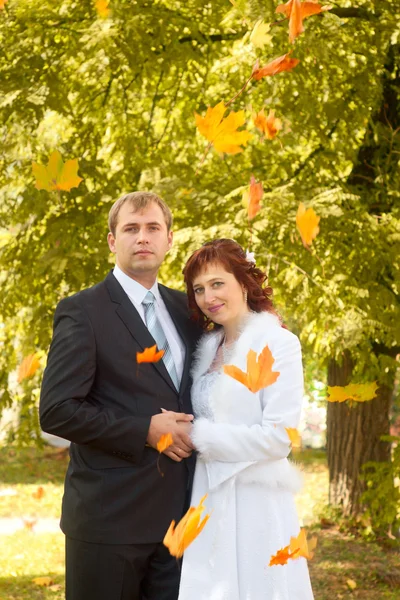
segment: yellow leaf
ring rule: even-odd
[[[293,428],[285,427],[285,429],[287,433],[293,447],[301,447],[301,436],[299,432],[296,428]]]
[[[330,402],[343,402],[347,400],[355,402],[364,402],[369,401],[375,398],[378,387],[379,387],[376,381],[365,384],[350,384],[346,386],[328,386],[327,390],[329,395],[327,399]]]
[[[205,508],[203,503],[207,496],[206,494],[200,501],[199,505],[196,507],[190,507],[185,515],[175,527],[175,521],[172,521],[163,541],[164,545],[168,548],[171,555],[180,558],[186,549],[201,532],[203,529],[210,516],[209,514],[205,516],[201,522],[200,521],[201,515]]]
[[[37,353],[33,353],[25,357],[21,363],[18,370],[18,384],[25,379],[33,376],[36,372],[40,365],[39,359]]]
[[[196,124],[199,131],[214,147],[218,152],[222,152],[230,154],[234,154],[244,151],[241,146],[245,146],[251,137],[251,133],[246,130],[240,131],[236,130],[243,125],[245,121],[244,111],[232,112],[225,118],[223,118],[226,108],[224,103],[222,101],[213,108],[209,107],[204,118],[195,113]]]
[[[357,583],[352,579],[347,579],[346,581],[347,585],[351,590],[355,590],[357,587]]]
[[[64,165],[61,155],[58,151],[54,151],[51,155],[47,166],[32,163],[32,171],[36,178],[36,182],[35,186],[38,190],[43,189],[49,191],[57,190],[60,191],[69,191],[74,187],[78,187],[82,179],[77,173],[79,167],[77,159],[67,160]]]
[[[272,36],[268,35],[271,25],[263,22],[263,20],[259,20],[255,25],[250,36],[250,42],[257,48],[262,48],[266,45],[269,44],[272,39]]]
[[[110,0],[95,0],[95,7],[99,16],[102,18],[106,18],[109,16],[110,12],[109,3],[110,5]]]
[[[307,541],[306,532],[302,527],[298,536],[296,537],[291,537],[290,546],[290,550],[293,552],[298,551],[296,558],[303,557],[310,561],[313,558],[314,554],[313,550],[316,548],[317,542],[317,537],[313,536],[310,540]]]
[[[226,365],[223,367],[224,373],[235,379],[247,387],[251,391],[255,393],[262,389],[271,385],[276,381],[280,374],[278,371],[272,371],[272,366],[275,361],[267,344],[258,357],[253,350],[249,350],[247,357],[247,371],[245,372],[233,365]]]
[[[32,582],[39,586],[49,586],[53,584],[53,582],[51,578],[47,576],[42,576],[44,577],[37,577],[33,579],[32,578]]]
[[[167,448],[173,444],[173,439],[171,433],[166,433],[168,434],[163,434],[160,438],[157,444],[157,449],[160,453],[164,452]]]
[[[312,208],[308,208],[306,211],[305,205],[301,202],[299,205],[296,217],[296,221],[297,227],[301,236],[304,246],[307,247],[312,244],[313,239],[318,235],[319,231],[319,225],[320,217],[316,215],[316,214]]]

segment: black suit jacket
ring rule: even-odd
[[[61,528],[66,535],[83,541],[115,544],[152,543],[161,541],[172,519],[181,519],[195,459],[188,459],[178,463],[161,454],[159,464],[163,477],[157,467],[158,451],[145,445],[151,418],[162,409],[191,413],[189,372],[191,356],[199,334],[196,326],[189,320],[185,294],[160,285],[160,293],[186,347],[186,357],[179,394],[175,388],[163,362],[137,364],[136,353],[155,344],[143,321],[111,271],[104,281],[60,302],[55,312],[53,337],[43,378],[40,403],[40,420],[43,430],[71,440],[70,461],[66,477],[62,509]]]

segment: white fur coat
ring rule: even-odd
[[[301,486],[301,478],[296,468],[287,461],[291,445],[284,427],[298,427],[303,391],[303,379],[300,344],[296,336],[283,328],[275,316],[265,312],[250,315],[234,348],[230,363],[246,371],[247,353],[251,348],[258,354],[268,345],[275,360],[273,370],[280,373],[276,382],[257,393],[250,392],[245,386],[224,373],[215,377],[215,383],[204,387],[198,380],[208,370],[221,340],[222,331],[204,335],[199,344],[193,369],[193,407],[210,404],[214,420],[199,417],[194,423],[192,437],[199,454],[194,477],[191,504],[195,505],[205,496],[205,512],[211,515],[201,533],[185,551],[181,576],[179,600],[312,600],[313,596],[305,558],[290,561],[286,566],[268,567],[271,556],[290,543],[291,536],[298,536],[300,529],[293,494]],[[205,398],[201,398],[201,393],[211,394]]]
[[[297,428],[299,422],[303,393],[303,374],[300,343],[295,335],[282,327],[278,317],[269,313],[263,312],[250,315],[241,334],[234,347],[230,363],[246,371],[248,350],[252,349],[258,354],[268,345],[275,360],[272,369],[280,373],[275,383],[256,393],[249,391],[247,387],[230,376],[223,373],[214,388],[210,401],[214,422],[203,418],[195,420],[191,437],[201,458],[206,462],[210,490],[235,475],[242,481],[266,483],[271,486],[296,492],[301,486],[301,477],[298,471],[286,458],[290,451],[290,443],[285,427]],[[201,338],[196,352],[192,373],[194,382],[207,371],[215,355],[223,334],[222,330],[206,334]]]

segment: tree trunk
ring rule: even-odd
[[[360,403],[350,408],[347,403],[328,403],[327,418],[327,448],[329,471],[329,500],[331,504],[340,505],[346,516],[356,516],[362,511],[361,498],[364,486],[360,478],[363,464],[369,461],[390,461],[390,444],[380,441],[381,435],[388,435],[390,431],[389,418],[393,386],[380,384],[376,398],[368,402]],[[347,180],[348,187],[363,199],[366,209],[370,214],[379,215],[391,212],[397,199],[391,194],[387,193],[379,178],[384,172],[387,181],[393,178],[398,166],[395,132],[400,128],[400,70],[399,66],[400,44],[389,45],[387,57],[382,76],[382,98],[379,108],[372,116],[353,168]],[[345,351],[341,364],[331,358],[328,367],[328,386],[344,386],[351,382],[353,366],[349,351]],[[388,348],[371,340],[371,352],[388,354],[393,357],[396,353],[396,347]],[[381,277],[380,284],[388,286],[394,278],[390,268],[382,265],[382,273],[385,269],[385,278]],[[398,301],[395,290],[390,287],[394,301]]]
[[[350,408],[348,403],[328,403],[327,416],[327,448],[329,471],[329,502],[333,505],[340,505],[345,516],[357,516],[362,511],[361,496],[364,490],[364,485],[360,477],[363,464],[369,461],[376,461],[380,462],[390,460],[390,444],[380,440],[381,435],[389,435],[390,429],[389,415],[391,403],[392,391],[391,387],[380,385],[376,398],[371,401],[357,404]],[[353,368],[352,358],[346,350],[341,364],[332,358],[328,367],[328,386],[338,385],[343,386],[350,382]]]

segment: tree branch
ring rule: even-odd
[[[329,12],[341,18],[355,18],[363,20],[372,21],[378,20],[380,17],[380,13],[372,13],[365,9],[360,7],[333,7]]]

